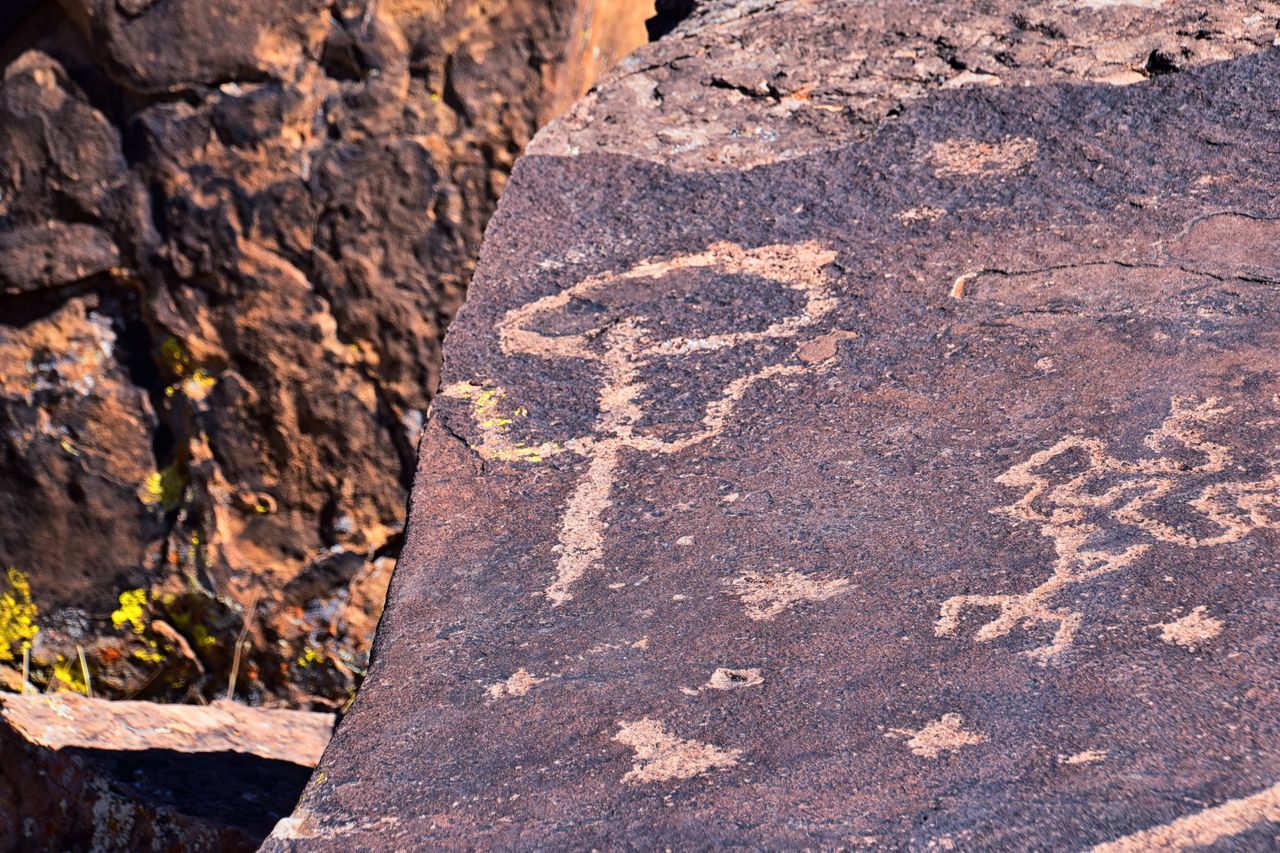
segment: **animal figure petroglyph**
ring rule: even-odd
[[[965,747],[986,743],[989,739],[985,734],[965,730],[963,717],[956,713],[946,713],[939,719],[928,723],[920,729],[894,728],[885,733],[885,737],[903,739],[913,754],[927,758],[937,758],[945,751],[955,752]]]
[[[636,721],[619,721],[619,731],[612,739],[631,748],[635,754],[634,766],[622,778],[623,783],[650,783],[691,778],[713,770],[735,767],[742,754],[741,750],[719,748],[711,744],[678,737],[661,722],[650,717]]]
[[[555,606],[572,599],[571,587],[602,559],[606,524],[603,515],[609,504],[623,450],[669,455],[677,453],[722,433],[742,395],[759,382],[811,370],[805,363],[772,363],[725,384],[719,397],[708,403],[699,428],[687,435],[666,440],[637,433],[648,383],[640,378],[642,367],[658,358],[693,357],[722,350],[795,339],[836,307],[823,269],[837,254],[815,244],[773,245],[752,249],[719,242],[700,253],[642,262],[625,271],[588,277],[569,288],[509,311],[499,325],[500,342],[506,354],[527,354],[553,359],[579,359],[595,364],[600,372],[597,419],[591,434],[537,449],[541,455],[567,451],[584,455],[590,462],[563,510],[554,578],[544,592]],[[532,328],[539,322],[547,322],[577,299],[587,300],[609,289],[692,269],[711,269],[726,275],[747,275],[771,281],[797,292],[804,299],[799,311],[759,330],[726,332],[695,337],[652,338],[643,315],[628,316],[579,334],[545,334]]]
[[[976,631],[975,640],[988,641],[1003,637],[1018,627],[1032,629],[1043,624],[1055,630],[1051,643],[1024,653],[1044,665],[1072,646],[1084,614],[1051,605],[1054,598],[1070,587],[1125,568],[1147,554],[1157,542],[1199,549],[1235,542],[1260,529],[1280,529],[1280,471],[1252,481],[1235,481],[1213,476],[1225,474],[1234,462],[1230,449],[1204,438],[1205,427],[1232,411],[1211,397],[1201,403],[1189,398],[1173,398],[1169,416],[1142,441],[1156,456],[1131,461],[1112,456],[1104,440],[1071,435],[997,477],[997,483],[1025,490],[1022,499],[995,511],[1039,526],[1040,534],[1053,540],[1057,557],[1050,577],[1030,591],[1019,594],[959,595],[943,602],[935,629],[939,637],[956,633],[966,609],[996,607],[999,613]],[[1189,489],[1192,496],[1182,504],[1191,510],[1192,523],[1179,526],[1166,518],[1169,495]],[[1120,535],[1128,544],[1108,544]],[[1055,465],[1070,472],[1055,474]]]

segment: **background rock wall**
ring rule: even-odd
[[[439,340],[462,300],[486,223],[515,158],[540,124],[586,89],[600,70],[644,39],[642,4],[562,0],[66,0],[8,5],[0,23],[0,512],[0,681],[16,686],[23,647],[31,644],[35,682],[83,690],[77,647],[84,648],[97,694],[178,699],[222,695],[233,675],[244,699],[341,705],[358,682],[398,548],[415,449],[439,370]]]

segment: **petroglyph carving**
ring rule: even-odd
[[[510,696],[525,696],[535,685],[547,681],[547,677],[536,677],[524,668],[520,668],[507,679],[495,683],[489,686],[486,691],[490,699],[495,700]]]
[[[901,211],[896,214],[898,221],[904,224],[911,224],[919,222],[936,222],[946,214],[946,209],[925,205],[927,206],[913,207]]]
[[[620,731],[612,739],[633,749],[635,753],[635,761],[631,770],[624,775],[622,781],[642,783],[690,778],[715,769],[735,766],[741,750],[726,750],[694,740],[679,738],[671,732],[658,720],[646,718],[633,722],[619,722]]]
[[[1113,456],[1103,440],[1071,435],[998,476],[997,482],[1025,492],[1017,502],[995,510],[1017,521],[1038,525],[1040,534],[1053,541],[1057,557],[1050,578],[1022,594],[959,595],[943,602],[935,629],[939,637],[956,633],[965,610],[995,607],[998,615],[975,632],[976,641],[990,641],[1007,635],[1016,628],[1051,627],[1054,633],[1051,643],[1024,653],[1043,665],[1072,646],[1084,614],[1051,605],[1055,597],[1071,587],[1126,568],[1148,553],[1156,542],[1197,549],[1236,542],[1258,529],[1280,529],[1280,471],[1249,482],[1222,479],[1235,465],[1231,449],[1204,438],[1205,429],[1232,411],[1213,398],[1200,402],[1187,398],[1173,398],[1169,416],[1142,441],[1153,456],[1132,461]],[[1179,524],[1168,516],[1175,513],[1190,518]]]
[[[1178,851],[1207,848],[1221,841],[1238,836],[1266,822],[1280,822],[1280,783],[1246,797],[1232,800],[1177,819],[1169,823],[1148,829],[1093,847],[1091,853],[1144,853],[1155,850],[1166,851]]]
[[[761,672],[758,668],[735,669],[726,668],[716,668],[705,687],[717,690],[730,690],[742,687],[747,687],[759,685],[763,683]]]
[[[643,434],[637,429],[645,413],[642,401],[650,389],[640,373],[648,364],[660,358],[697,356],[733,348],[776,345],[796,338],[833,310],[837,302],[829,293],[824,268],[836,254],[813,243],[747,248],[718,242],[702,253],[644,261],[623,272],[591,276],[568,288],[509,311],[498,326],[503,352],[557,359],[582,359],[599,369],[598,415],[592,432],[557,445],[540,445],[532,454],[524,445],[513,450],[497,443],[503,438],[487,436],[481,447],[491,444],[512,461],[532,461],[562,449],[587,457],[588,465],[563,510],[557,548],[559,554],[554,576],[544,593],[555,606],[571,600],[573,586],[603,558],[605,527],[603,514],[610,505],[621,453],[625,451],[671,455],[721,434],[742,397],[757,383],[814,369],[792,354],[793,363],[771,363],[725,384],[719,397],[707,403],[699,428],[679,438],[659,438]],[[538,332],[537,325],[564,318],[573,301],[589,301],[619,285],[634,287],[645,280],[658,280],[677,271],[707,269],[726,275],[748,275],[776,283],[795,292],[801,301],[799,310],[761,329],[656,338],[650,333],[647,317],[636,314],[617,318],[589,330],[563,334]]]
[[[936,175],[940,177],[968,177],[1011,173],[1034,161],[1038,154],[1038,142],[1032,137],[1014,137],[995,143],[966,139],[952,139],[934,144],[931,150],[931,157]]]
[[[714,670],[710,678],[703,686],[696,688],[680,687],[681,692],[689,696],[697,696],[706,690],[730,691],[740,688],[757,686],[763,684],[764,679],[759,668],[734,669],[721,667]]]
[[[955,713],[946,713],[938,720],[930,722],[919,730],[900,728],[894,728],[885,733],[885,737],[905,739],[906,745],[913,754],[927,758],[936,758],[944,751],[957,751],[966,746],[975,745],[987,742],[988,738],[984,735],[963,729],[963,716]]]
[[[738,594],[745,606],[747,615],[754,620],[769,620],[801,601],[822,601],[849,590],[849,581],[843,578],[822,580],[794,571],[787,571],[773,574],[749,573],[729,582],[730,587]]]
[[[1217,636],[1223,628],[1223,622],[1206,614],[1206,606],[1197,606],[1187,615],[1156,627],[1161,627],[1161,640],[1166,643],[1179,645],[1194,652],[1201,645]]]

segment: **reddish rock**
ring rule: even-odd
[[[468,283],[483,228],[514,160],[542,120],[583,92],[598,72],[644,37],[643,16],[597,0],[329,2],[322,0],[71,0],[7,6],[0,20],[0,543],[0,567],[19,571],[40,614],[31,660],[39,683],[56,682],[83,648],[101,694],[177,699],[223,695],[242,631],[247,641],[236,690],[255,701],[341,707],[358,683],[401,537],[407,484],[439,363],[439,343]],[[16,660],[20,643],[0,624],[0,666]]]
[[[216,703],[208,707],[163,705],[141,702],[108,702],[67,694],[51,695],[4,695],[0,700],[0,802],[0,847],[17,850],[93,849],[98,850],[254,850],[280,815],[287,813],[326,744],[334,721],[331,714],[255,709],[233,703]]]
[[[1157,13],[1112,3],[1038,4],[859,4],[705,2],[671,39],[639,52],[522,159],[491,227],[468,304],[450,333],[446,371],[423,441],[404,553],[393,580],[370,674],[299,807],[265,849],[538,848],[1111,849],[1275,847],[1280,792],[1280,573],[1280,358],[1280,180],[1277,176],[1275,5],[1166,2]],[[1179,57],[1173,68],[1148,60],[1155,49]]]

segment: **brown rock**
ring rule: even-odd
[[[618,64],[590,96],[539,136],[529,153],[561,154],[609,152],[652,160],[682,170],[748,168],[839,147],[863,138],[917,100],[939,89],[972,85],[1131,84],[1165,72],[1161,57],[1172,58],[1184,70],[1267,49],[1275,39],[1280,4],[1272,1],[1215,3],[1034,0],[1017,6],[1006,3],[927,2],[906,4],[825,1],[820,16],[805,2],[704,3],[680,30]]]
[[[326,714],[255,709],[232,703],[216,703],[208,707],[161,705],[143,702],[109,702],[65,694],[49,695],[6,695],[0,698],[0,745],[5,759],[0,765],[0,845],[6,849],[187,850],[253,850],[275,821],[288,811],[327,743],[334,717]]]
[[[1280,574],[1280,357],[1280,191],[1274,6],[1164,2],[1158,14],[1117,3],[915,4],[706,3],[667,41],[640,51],[521,160],[490,231],[466,310],[451,331],[443,388],[426,429],[406,538],[369,677],[294,816],[279,827],[266,849],[398,849],[408,846],[585,849],[1086,849],[1274,848],[1280,787]],[[1180,69],[1123,87],[1103,81],[1158,49],[1176,52]],[[1000,77],[1000,85],[943,86],[963,71]],[[739,689],[705,689],[722,670],[759,683]]]
[[[513,162],[540,122],[586,90],[598,72],[644,37],[643,21],[630,4],[575,0],[324,2],[320,0],[71,0],[13,7],[0,48],[0,565],[14,568],[30,588],[41,629],[31,651],[37,681],[84,689],[72,661],[84,649],[99,692],[167,698],[223,695],[242,632],[250,645],[237,671],[239,692],[258,701],[340,707],[358,684],[402,533],[406,485],[438,369],[440,338],[462,299],[484,226]],[[15,659],[19,645],[0,624],[1,663]]]
[[[42,604],[52,600],[71,606],[90,600],[105,578],[129,577],[147,563],[150,543],[163,534],[162,526],[138,493],[151,471],[151,439],[158,422],[148,393],[131,382],[127,363],[119,357],[127,332],[115,323],[129,301],[109,294],[89,293],[73,297],[17,326],[0,325],[0,417],[6,449],[5,488],[0,491],[0,535],[6,566],[37,577],[47,594],[36,599]]]

